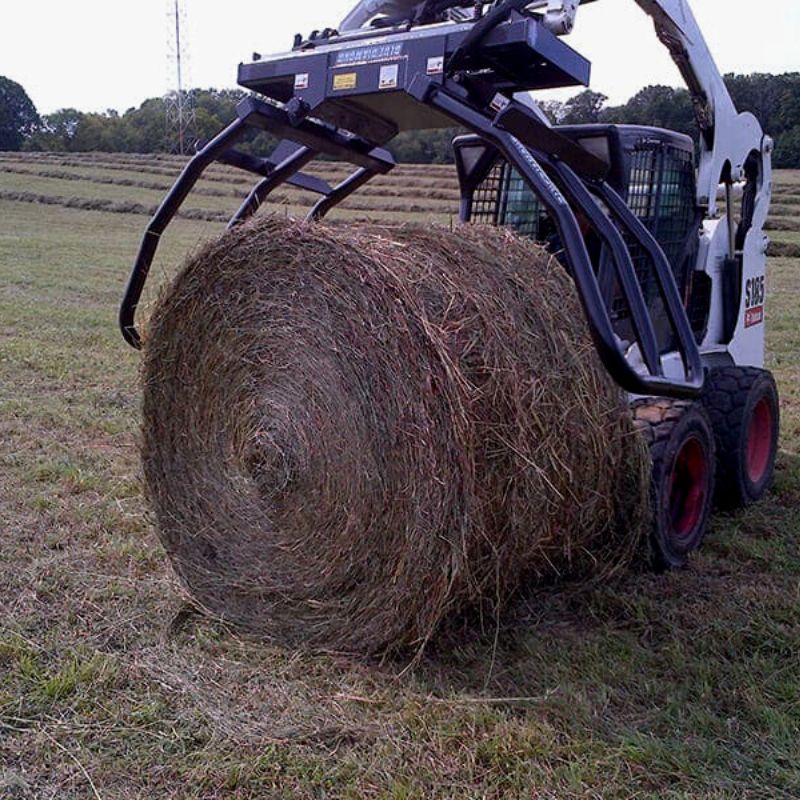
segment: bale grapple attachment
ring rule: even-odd
[[[254,93],[239,104],[237,119],[193,157],[151,221],[132,271],[119,316],[125,341],[137,348],[141,343],[135,322],[136,311],[161,235],[205,169],[217,161],[254,173],[262,178],[229,222],[233,226],[253,215],[274,189],[285,182],[320,195],[307,216],[317,220],[375,176],[388,173],[396,163],[385,147],[399,131],[460,125],[480,139],[460,164],[462,192],[469,188],[471,170],[484,158],[501,155],[530,186],[555,224],[566,265],[575,282],[595,345],[608,371],[625,390],[639,394],[693,397],[703,388],[704,372],[698,348],[668,261],[660,245],[606,180],[609,164],[550,127],[519,92],[588,84],[590,63],[546,29],[538,17],[509,9],[469,23],[379,28],[340,35],[332,31],[308,41],[297,39],[293,52],[240,65],[239,83]],[[649,258],[668,323],[683,364],[683,375],[678,378],[664,374],[652,317],[631,259],[630,241]],[[611,325],[609,283],[617,285],[630,309],[635,341],[621,341]],[[335,187],[302,171],[322,155],[353,164],[353,173]],[[254,157],[234,149],[250,129],[267,131],[283,141],[269,158]],[[593,265],[584,239],[587,226],[598,236],[606,254],[599,269]],[[625,354],[636,345],[646,370],[632,368]]]

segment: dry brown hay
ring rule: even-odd
[[[47,195],[29,192],[5,191],[0,190],[0,200],[5,200],[42,205],[52,205],[81,210],[121,214],[128,214],[152,217],[158,208],[154,205],[150,206],[130,201],[117,201],[92,198],[71,196]],[[185,209],[176,213],[176,217],[191,220],[219,222],[227,222],[230,217],[230,213],[205,209]]]
[[[359,227],[299,223],[263,216],[228,233],[191,258],[159,302],[147,327],[143,377],[143,461],[147,490],[162,541],[186,587],[207,609],[253,632],[295,645],[371,654],[423,646],[446,616],[469,607],[496,613],[523,581],[573,576],[608,576],[628,563],[647,516],[647,468],[643,445],[632,429],[626,402],[597,360],[570,279],[546,252],[503,231],[483,228]]]
[[[340,208],[355,211],[378,211],[388,213],[449,214],[455,210],[455,201],[445,192],[427,189],[416,202],[414,193],[377,187],[371,191],[361,191],[362,198],[368,199],[349,198],[340,204]],[[171,188],[172,184],[135,179],[81,174],[60,170],[46,170],[0,165],[0,174],[5,173],[86,184],[111,185],[166,192]],[[309,206],[317,199],[315,195],[298,191],[288,187],[289,191],[273,192],[269,198],[269,205],[280,205],[291,204]],[[242,191],[205,186],[197,186],[192,189],[192,195],[225,198],[234,198],[241,202],[245,196]],[[224,213],[218,212],[211,218],[220,221],[228,221]],[[381,197],[380,202],[369,200],[370,196]],[[191,218],[207,219],[205,215]],[[251,186],[251,182],[241,184]]]
[[[775,257],[796,258],[800,258],[800,243],[778,241],[772,240],[769,244],[768,255]]]
[[[795,207],[790,199],[790,202],[786,204],[777,204],[773,203],[770,208],[770,215],[774,217],[788,217],[793,218],[800,213],[800,209]],[[800,198],[797,198],[796,203],[800,205]],[[783,203],[782,199],[779,203]]]
[[[765,224],[764,229],[768,231],[781,231],[796,232],[800,231],[800,218],[794,217],[778,217],[773,209],[773,215]]]

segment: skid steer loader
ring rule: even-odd
[[[275,188],[286,182],[320,196],[307,215],[318,220],[375,176],[388,174],[396,163],[385,147],[400,131],[461,126],[469,132],[454,141],[462,221],[507,226],[550,247],[573,277],[599,357],[611,375],[630,396],[632,412],[652,451],[653,561],[660,568],[680,568],[701,544],[712,504],[739,508],[761,498],[772,484],[780,417],[775,383],[764,364],[766,238],[763,232],[771,197],[771,141],[752,114],[737,112],[686,0],[634,0],[654,21],[657,37],[666,46],[688,85],[696,113],[700,142],[671,131],[632,125],[551,126],[532,98],[536,90],[589,85],[590,63],[564,42],[580,10],[580,0],[450,0],[362,0],[339,27],[296,37],[292,51],[239,65],[239,84],[252,92],[238,107],[238,118],[192,157],[148,227],[121,305],[120,326],[129,345],[141,346],[134,317],[161,235],[205,169],[216,161],[253,173],[261,178],[231,220],[232,227],[252,216]],[[334,186],[302,170],[321,155],[353,164],[353,174]],[[255,157],[234,147],[252,129],[266,130],[283,140],[270,157]]]

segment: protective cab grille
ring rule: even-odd
[[[695,182],[693,154],[666,141],[643,139],[627,152],[627,185],[622,193],[631,209],[658,241],[670,262],[680,293],[685,294],[698,242],[697,232],[693,225],[695,214]],[[509,226],[522,235],[543,243],[556,253],[561,250],[555,227],[535,195],[516,171],[502,159],[498,159],[474,193],[471,217],[473,222]],[[661,300],[651,261],[634,240],[621,231],[628,245],[645,300],[655,320],[662,317]],[[611,315],[622,338],[630,338],[629,320],[630,311],[620,291],[612,287]],[[586,241],[597,269],[602,257],[601,249]],[[667,350],[671,343],[662,339],[661,346]]]
[[[473,222],[511,227],[519,234],[542,242],[546,240],[545,231],[541,229],[547,216],[536,196],[523,180],[520,174],[502,159],[498,159],[474,193],[471,218]]]
[[[693,258],[698,239],[691,230],[695,214],[695,187],[694,166],[692,154],[659,141],[643,141],[633,149],[626,201],[631,209],[658,241],[672,267],[678,287],[683,291],[686,287]],[[651,265],[640,249],[628,241],[634,263],[646,298],[655,291]]]

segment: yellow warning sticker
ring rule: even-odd
[[[353,72],[349,73],[342,73],[334,75],[333,82],[333,90],[337,91],[342,90],[351,90],[357,88],[357,73]]]

